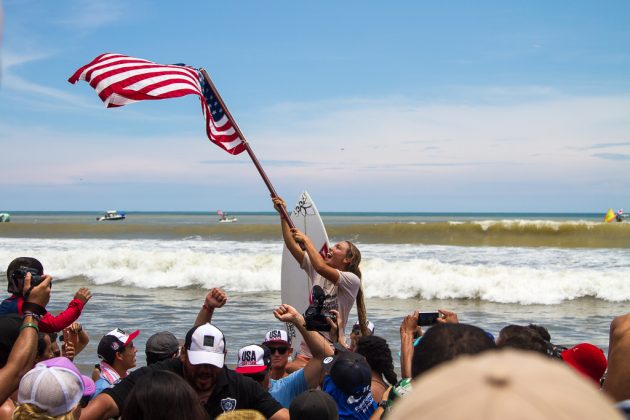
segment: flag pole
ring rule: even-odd
[[[276,192],[265,172],[254,153],[245,137],[236,123],[230,112],[208,74],[204,68],[200,68],[200,71],[206,81],[211,87],[225,113],[233,123],[234,128],[238,134],[244,145],[246,150],[267,187],[273,198],[278,197]],[[287,213],[286,207],[282,206],[280,209],[281,216],[286,220],[290,228],[295,228],[294,224]]]

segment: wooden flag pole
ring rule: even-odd
[[[245,146],[246,150],[267,187],[273,198],[278,197],[278,196],[274,188],[254,153],[245,137],[236,123],[211,79],[205,69],[201,68],[200,71],[206,81],[211,87],[225,113],[232,122],[235,129]],[[281,207],[281,215],[287,222],[290,228],[295,228],[294,224],[290,218],[285,207]]]

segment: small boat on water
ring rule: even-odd
[[[0,223],[3,222],[10,222],[10,220],[11,218],[9,213],[0,213]]]
[[[108,210],[104,215],[96,218],[97,221],[109,221],[122,220],[126,218],[125,214],[123,213],[119,213],[115,210]]]
[[[220,217],[221,218],[217,221],[220,223],[233,223],[237,221],[238,219],[234,216],[230,216],[228,213],[218,209],[217,213]]]

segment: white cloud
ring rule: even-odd
[[[350,190],[356,197],[430,194],[434,201],[444,197],[496,196],[542,194],[550,197],[587,195],[589,191],[630,195],[629,185],[617,182],[627,175],[627,161],[606,159],[593,155],[592,144],[625,143],[630,129],[630,97],[558,97],[507,105],[425,104],[402,98],[345,100],[313,103],[279,104],[259,112],[259,121],[247,116],[250,127],[249,141],[261,161],[283,161],[282,165],[269,164],[265,168],[270,178],[280,190],[306,187],[327,194],[317,201],[343,196]],[[196,115],[188,121],[174,119],[161,122],[170,129],[193,133],[184,137],[161,135],[107,136],[105,124],[133,124],[135,133],[147,121],[129,121],[124,110],[118,116],[105,119],[104,125],[83,133],[69,127],[25,127],[0,125],[0,136],[10,144],[6,156],[16,156],[25,145],[29,148],[29,162],[35,168],[50,162],[45,171],[20,172],[20,162],[0,158],[0,165],[13,174],[0,181],[6,184],[74,184],[80,181],[123,183],[127,180],[167,185],[220,185],[228,173],[232,182],[264,189],[246,153],[233,158],[207,141]],[[222,165],[221,161],[243,160],[244,165]],[[218,160],[216,164],[204,163]]]
[[[52,107],[57,108],[64,105],[80,106],[84,108],[97,108],[93,103],[89,103],[84,99],[77,95],[70,94],[64,91],[31,81],[17,75],[17,68],[23,65],[44,60],[54,55],[54,52],[34,52],[18,54],[6,50],[3,55],[2,67],[3,83],[3,96],[7,99],[14,101],[30,101],[36,108],[47,107]],[[47,99],[53,102],[47,103]],[[9,93],[11,90],[13,94]]]
[[[105,1],[95,0],[75,0],[69,10],[68,15],[63,18],[56,20],[55,23],[61,26],[70,26],[76,30],[87,31],[92,31],[116,22],[122,18],[125,14],[125,6],[124,2],[116,0],[109,0]]]
[[[449,183],[461,175],[487,179],[498,178],[537,177],[570,175],[580,179],[604,170],[605,164],[588,153],[574,149],[601,143],[603,139],[619,141],[625,139],[630,128],[630,97],[578,97],[556,96],[549,98],[508,105],[430,105],[397,99],[380,101],[373,100],[286,104],[275,107],[265,119],[274,122],[273,127],[264,128],[258,141],[263,142],[269,154],[276,155],[285,152],[292,158],[327,162],[345,167],[347,174],[360,170],[371,171],[379,167],[387,167],[389,171],[399,166],[399,173],[408,175],[423,166],[433,166],[432,172],[449,175]],[[621,168],[607,168],[606,173],[620,175]],[[284,117],[284,124],[274,124]],[[319,172],[318,177],[326,177],[326,173]]]

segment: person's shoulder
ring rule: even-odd
[[[279,379],[270,379],[270,383],[275,384],[279,386],[292,383],[299,380],[304,377],[304,368],[300,368],[290,374]]]
[[[360,287],[361,281],[361,279],[354,273],[348,271],[344,271],[338,270],[339,274],[340,284],[346,284],[354,288],[356,288]]]
[[[105,378],[101,377],[99,377],[95,382],[94,380],[95,386],[95,391],[93,396],[95,396],[99,394],[112,386]]]
[[[260,384],[253,379],[244,375],[240,374],[233,370],[226,367],[224,367],[220,375],[224,375],[224,379],[219,378],[218,381],[220,384],[223,380],[227,383],[228,387],[232,387],[236,388],[237,392],[243,391],[251,395],[252,390],[257,390],[264,391]]]
[[[241,374],[240,374],[233,370],[228,368],[226,365],[222,370],[220,375],[224,376],[228,383],[235,384],[239,386],[243,386],[260,385],[255,381],[253,379]]]
[[[279,379],[281,380],[285,380],[288,382],[303,380],[305,376],[304,375],[304,368],[301,368],[297,370],[288,375],[283,378]]]
[[[16,406],[12,400],[8,398],[5,402],[0,405],[0,420],[5,419],[11,419],[12,417],[13,411],[15,410]]]
[[[2,315],[14,313],[18,313],[18,304],[19,298],[15,298],[17,296],[13,295],[6,298],[0,302],[0,315]]]
[[[183,364],[179,358],[169,358],[171,359],[166,359],[147,366],[147,368],[151,369],[162,370],[166,370],[171,371],[177,373],[181,373]]]

